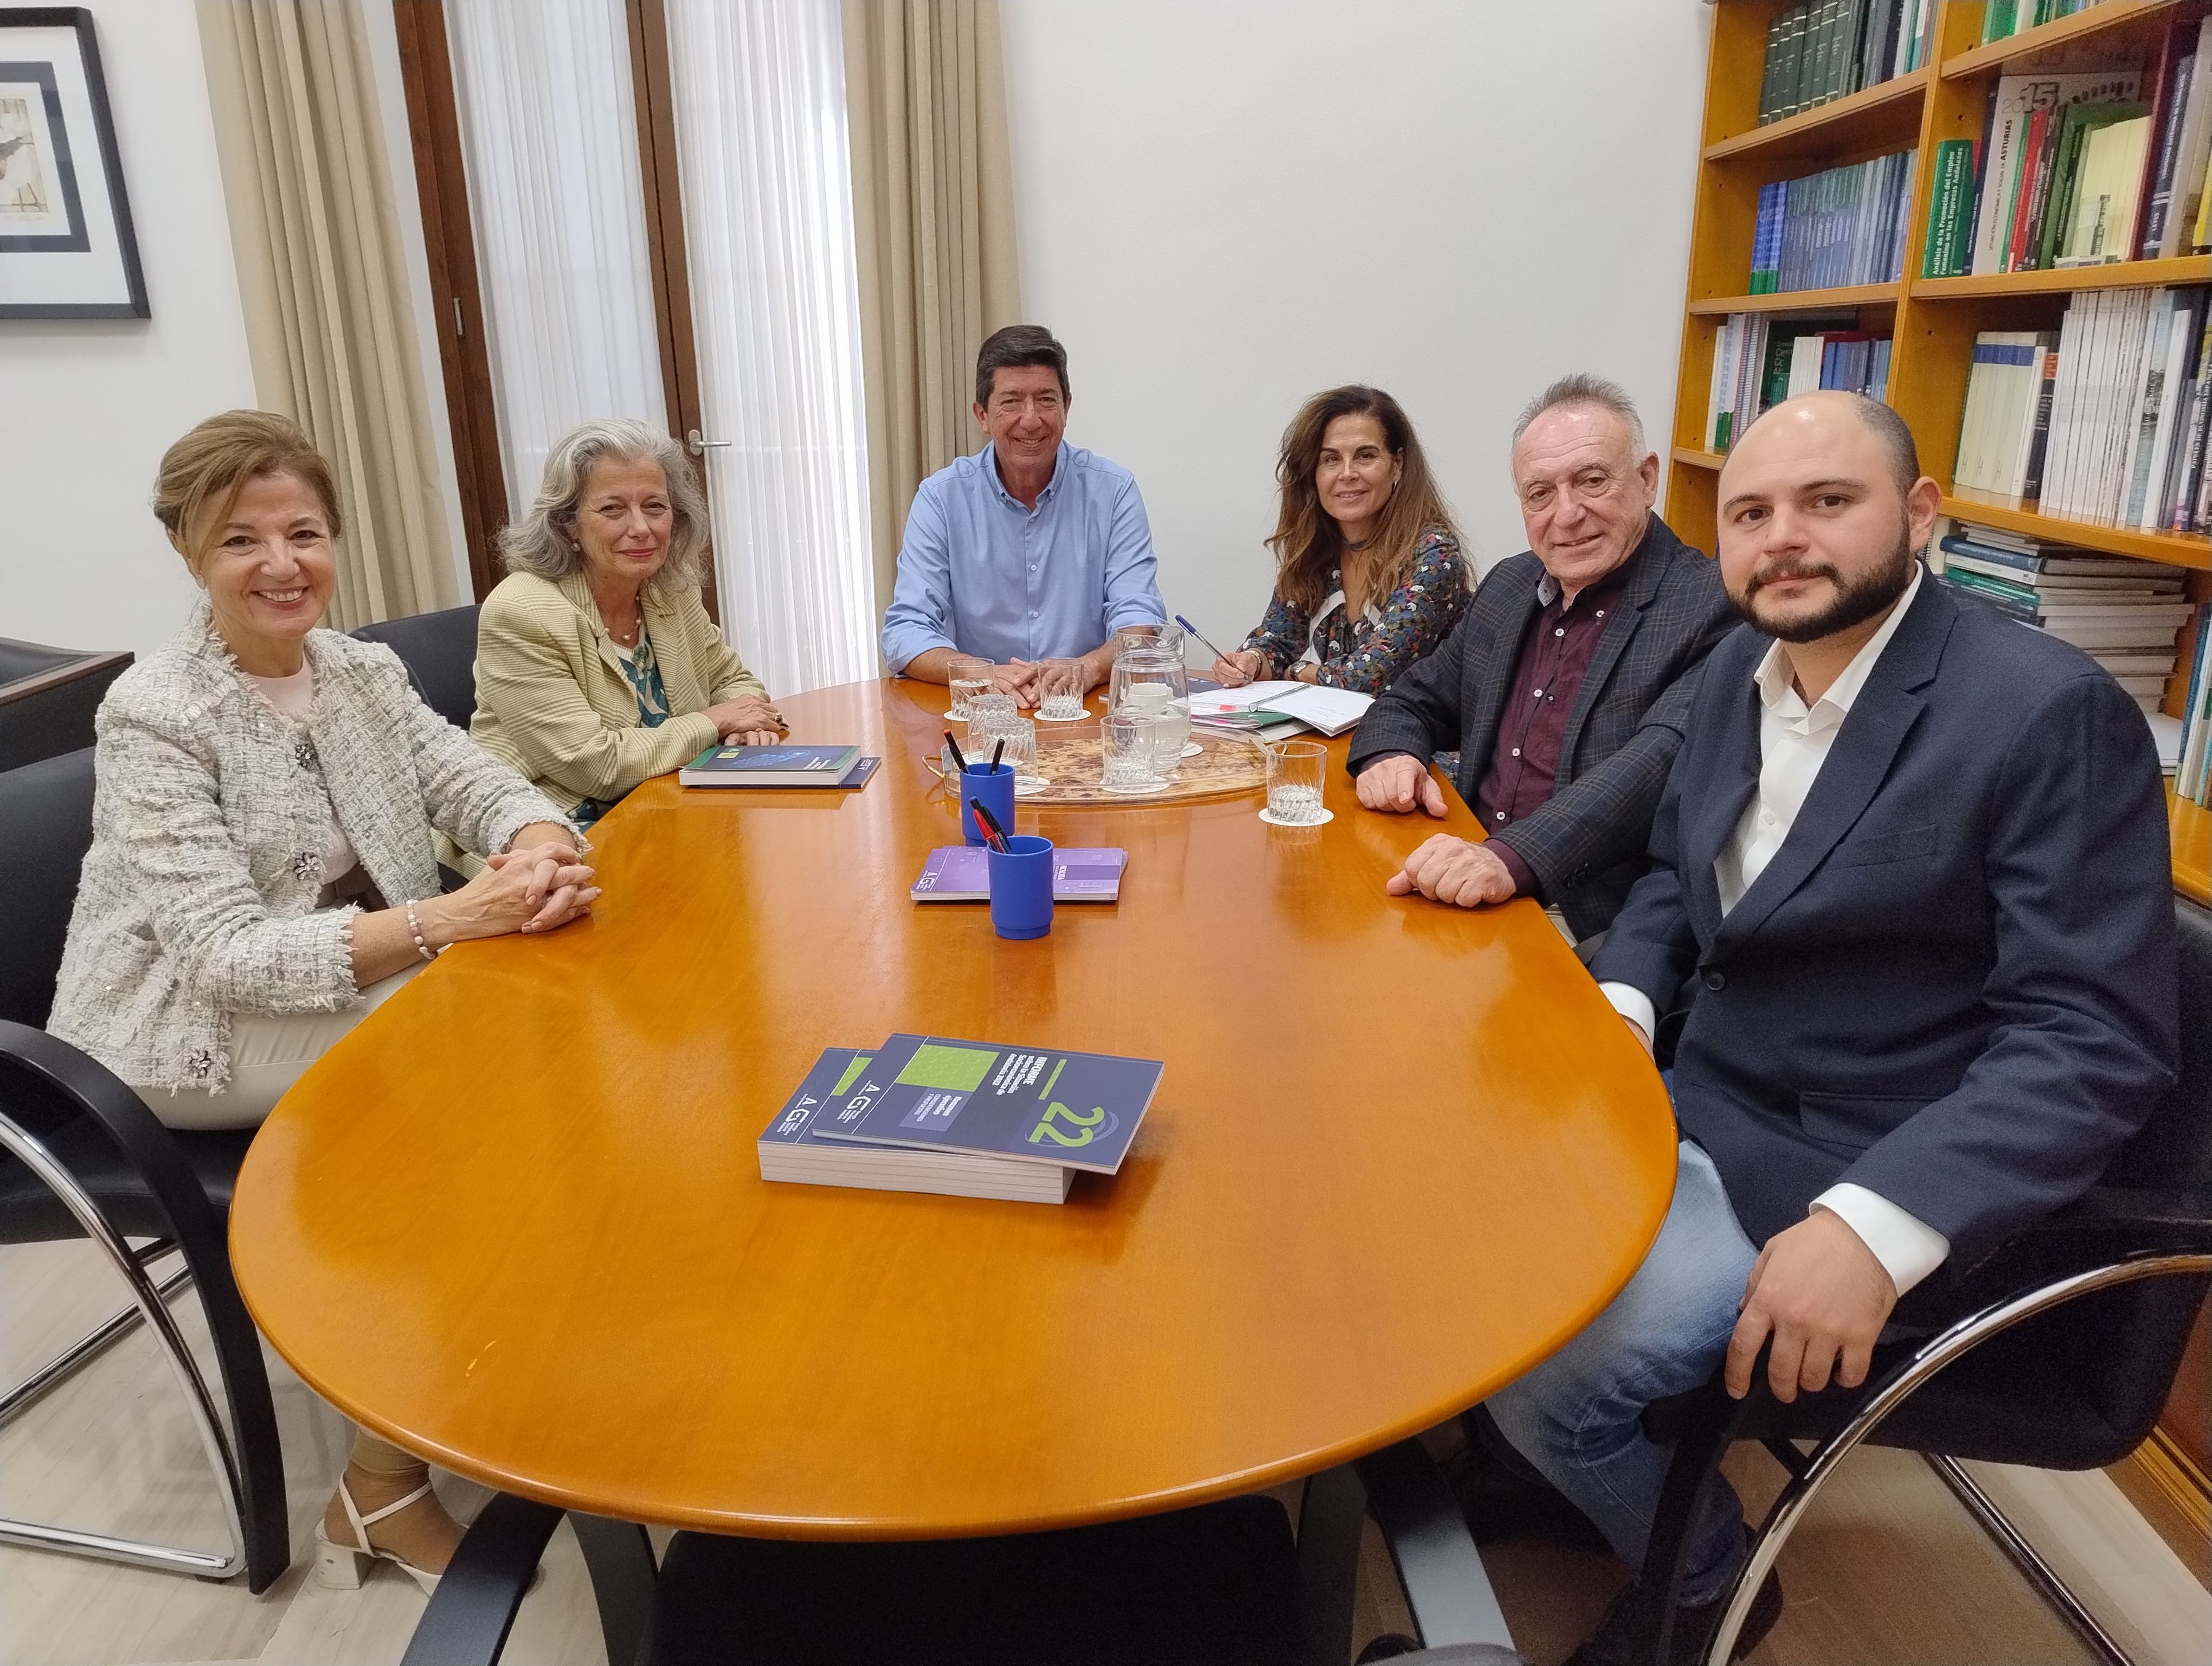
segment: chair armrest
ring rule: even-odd
[[[225,1229],[181,1147],[131,1088],[96,1061],[58,1037],[15,1022],[0,1020],[0,1065],[11,1065],[99,1125],[141,1176],[168,1222],[172,1236],[192,1274],[214,1346],[237,1449],[275,1455],[282,1450],[258,1332],[243,1304],[229,1263]],[[283,1572],[290,1556],[282,1462],[246,1465],[242,1483],[251,1490],[246,1548],[251,1588],[258,1594]]]
[[[470,1526],[416,1628],[402,1659],[402,1666],[494,1666],[500,1659],[513,1622],[550,1536],[564,1512],[557,1508],[502,1493],[493,1496]]]
[[[1448,1650],[1443,1658],[1518,1660],[1510,1651],[1510,1633],[1460,1508],[1441,1472],[1418,1442],[1408,1439],[1359,1460],[1356,1467],[1367,1495],[1368,1511],[1384,1536],[1422,1640],[1428,1645],[1509,1645],[1504,1653],[1464,1655]]]

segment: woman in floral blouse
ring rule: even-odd
[[[1404,411],[1389,395],[1374,388],[1347,385],[1307,400],[1285,433],[1278,468],[1281,503],[1277,530],[1267,541],[1279,564],[1275,593],[1261,623],[1240,649],[1216,660],[1212,673],[1227,687],[1277,677],[1376,694],[1442,642],[1466,609],[1470,575],[1455,527]]]

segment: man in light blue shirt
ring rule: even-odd
[[[1065,349],[1042,327],[1016,325],[994,332],[979,352],[975,416],[990,440],[980,454],[958,459],[919,486],[907,523],[893,599],[885,614],[881,646],[893,672],[941,684],[955,655],[972,655],[994,661],[996,687],[1031,702],[1037,661],[1081,658],[1091,687],[1106,680],[1112,662],[1114,635],[1126,626],[1162,626],[1165,620],[1146,510],[1133,477],[1125,468],[1063,441],[1069,401]]]

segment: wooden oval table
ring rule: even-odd
[[[781,702],[801,739],[859,742],[885,762],[865,791],[684,791],[662,779],[636,791],[596,831],[602,897],[590,920],[556,933],[461,945],[370,1018],[301,1079],[259,1134],[238,1181],[230,1231],[240,1287],[270,1341],[309,1385],[371,1431],[501,1492],[629,1522],[783,1538],[887,1539],[994,1534],[1123,1518],[1245,1492],[1337,1465],[1444,1420],[1547,1357],[1605,1304],[1642,1259],[1672,1194],[1676,1135],[1659,1077],[1544,915],[1530,903],[1475,913],[1384,895],[1385,878],[1432,831],[1477,832],[1458,803],[1444,823],[1361,811],[1334,743],[1326,827],[1285,830],[1261,823],[1257,793],[1154,807],[1017,812],[1021,830],[1131,853],[1119,903],[1063,907],[1043,939],[999,940],[983,904],[913,904],[907,892],[929,848],[960,836],[932,773],[945,690],[893,681],[830,689]],[[1118,1177],[1082,1177],[1063,1207],[763,1183],[754,1142],[824,1046],[874,1045],[899,1030],[1164,1059],[1159,1094]]]

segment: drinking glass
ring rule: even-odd
[[[1041,791],[1049,785],[1048,780],[1037,773],[1038,756],[1037,732],[1035,720],[1018,716],[1000,727],[993,738],[994,744],[1003,738],[1005,744],[1000,761],[1012,767],[1016,774],[1015,789],[1018,797]]]
[[[1323,802],[1323,782],[1328,750],[1323,744],[1292,739],[1270,745],[1267,749],[1266,818],[1283,825],[1315,825],[1333,818]]]
[[[988,691],[992,682],[993,662],[975,656],[956,656],[948,662],[948,684],[951,701],[945,715],[952,720],[968,717],[970,701],[974,696]]]
[[[1168,782],[1156,771],[1158,719],[1131,709],[1110,710],[1102,727],[1102,785],[1107,792],[1135,794],[1160,791]]]
[[[995,733],[1000,726],[1011,722],[1020,715],[1016,697],[1010,694],[986,692],[972,696],[968,703],[967,718],[972,736],[976,733],[980,722],[987,733]]]
[[[1115,653],[1117,659],[1125,652],[1154,650],[1172,653],[1179,664],[1183,660],[1185,648],[1184,634],[1181,626],[1171,623],[1158,625],[1124,626],[1115,632]]]
[[[1039,702],[1036,714],[1041,721],[1059,722],[1083,721],[1088,714],[1085,702],[1088,678],[1080,660],[1062,659],[1044,660],[1040,669],[1037,686]]]

